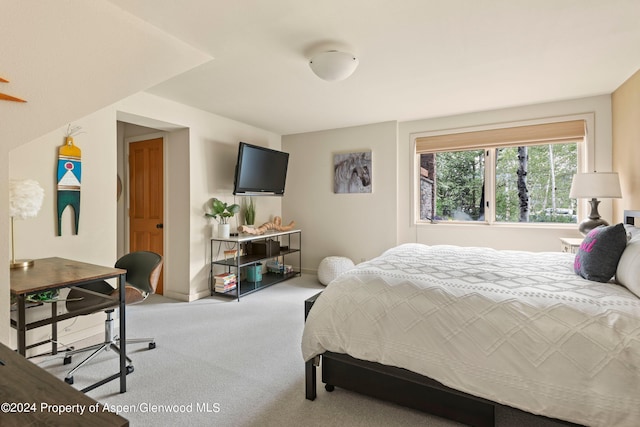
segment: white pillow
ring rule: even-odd
[[[640,236],[640,228],[635,226],[631,224],[624,224],[625,230],[627,232],[628,240],[630,240],[639,236]]]
[[[620,284],[624,286],[640,298],[640,237],[635,237],[628,242],[622,254],[616,270],[616,281]]]

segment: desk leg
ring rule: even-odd
[[[52,322],[51,326],[52,338],[51,337],[52,345],[52,355],[57,355],[57,344],[58,340],[57,331],[57,302],[53,301],[51,304],[51,311],[52,309],[51,316]]]
[[[120,393],[126,392],[126,378],[127,374],[126,359],[126,326],[125,311],[126,301],[125,296],[126,278],[125,274],[121,274],[118,279],[119,285],[119,301],[120,305],[119,316],[120,328],[119,326],[120,344]]]
[[[17,325],[17,329],[18,353],[22,355],[22,356],[26,356],[26,299],[24,294],[20,294],[17,296],[18,302]]]

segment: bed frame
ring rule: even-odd
[[[471,426],[488,427],[495,425],[495,409],[501,404],[452,389],[432,379],[404,369],[356,359],[348,355],[326,352],[305,363],[305,398],[313,401],[316,397],[316,367],[321,366],[323,382],[327,391],[332,392],[336,386],[419,410]],[[635,225],[635,218],[640,218],[640,211],[624,210],[624,224]],[[305,301],[305,321],[312,306],[321,292]],[[579,426],[569,422],[553,419],[554,421],[571,426]],[[549,418],[537,415],[541,418]]]
[[[321,362],[322,380],[325,384],[325,390],[332,392],[336,386],[409,407],[472,426],[485,427],[495,426],[495,403],[447,387],[432,379],[401,368],[386,366],[378,363],[360,360],[344,354],[326,352],[305,363],[305,398],[313,401],[316,397],[316,368]],[[321,293],[319,293],[305,301],[305,320],[315,301]]]

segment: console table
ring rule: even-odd
[[[10,269],[10,293],[17,298],[17,306],[16,319],[11,319],[11,325],[17,329],[18,353],[25,357],[26,349],[50,342],[45,341],[26,346],[26,331],[35,328],[51,324],[51,333],[52,353],[57,354],[57,322],[66,319],[80,315],[72,312],[58,313],[58,307],[56,302],[51,302],[51,317],[27,323],[26,318],[26,299],[28,295],[44,291],[76,286],[112,278],[118,278],[119,295],[117,299],[78,288],[77,289],[104,297],[104,302],[94,307],[96,311],[115,306],[119,306],[120,338],[120,368],[119,372],[83,390],[85,392],[120,377],[120,393],[126,392],[126,341],[125,308],[125,280],[126,270],[122,269],[97,265],[55,257],[35,260],[34,265],[28,268]]]
[[[274,231],[259,235],[242,234],[225,238],[211,237],[210,283],[211,289],[211,294],[234,297],[239,301],[240,297],[260,290],[293,277],[301,275],[301,230],[291,230],[287,231]],[[298,262],[298,268],[291,271],[261,273],[261,280],[250,281],[241,277],[241,268],[245,267],[254,268],[261,268],[259,264],[271,260],[283,259],[283,265],[287,256],[297,254]],[[236,288],[224,293],[215,292],[215,278],[214,269],[215,265],[223,267],[226,272],[236,273]],[[216,259],[225,252],[234,254],[221,259]]]

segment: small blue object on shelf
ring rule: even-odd
[[[260,263],[256,263],[258,264],[251,265],[247,267],[246,268],[247,281],[252,282],[257,282],[262,281],[262,264]]]

